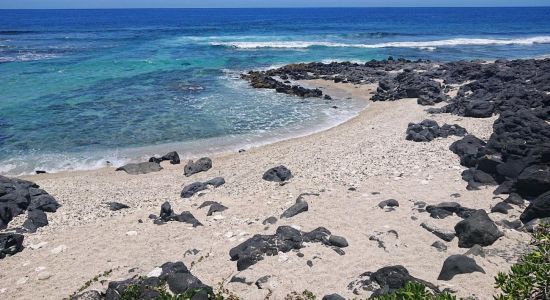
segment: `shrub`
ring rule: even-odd
[[[550,299],[550,225],[542,225],[537,228],[533,234],[533,240],[534,249],[529,253],[520,258],[519,262],[512,266],[510,272],[507,274],[500,272],[495,278],[497,287],[503,292],[494,297],[495,300],[535,299]]]
[[[396,291],[384,295],[378,296],[372,299],[381,300],[456,300],[456,297],[446,292],[440,293],[435,295],[428,289],[423,284],[414,282],[407,282],[404,287]]]

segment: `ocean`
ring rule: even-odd
[[[306,9],[159,9],[111,10],[0,10],[0,175],[32,174],[35,170],[58,171],[100,168],[108,163],[119,165],[176,150],[184,157],[236,150],[322,130],[351,118],[364,108],[364,103],[297,98],[265,90],[252,89],[238,77],[245,70],[270,68],[290,63],[318,61],[353,61],[359,63],[387,57],[449,61],[467,59],[528,58],[550,56],[550,8],[310,8]]]

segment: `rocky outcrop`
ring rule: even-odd
[[[389,266],[381,268],[374,272],[366,272],[360,275],[358,279],[348,284],[348,289],[357,295],[361,295],[363,292],[367,292],[371,293],[371,298],[391,293],[404,287],[406,283],[411,282],[419,283],[425,286],[436,294],[440,292],[436,286],[423,280],[411,276],[406,268],[400,265],[393,266]]]
[[[60,206],[56,200],[44,190],[40,189],[38,185],[32,182],[18,179],[11,179],[0,175],[0,230],[5,229],[13,218],[28,211],[28,218],[23,227],[30,231],[34,232],[37,228],[48,225],[47,217],[45,212],[55,213]]]

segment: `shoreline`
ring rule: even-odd
[[[52,170],[47,168],[37,167],[34,171],[15,174],[8,172],[0,175],[24,178],[33,178],[35,170],[43,170],[50,174],[81,172],[93,171],[105,168],[116,168],[128,163],[137,163],[141,161],[146,161],[153,156],[160,156],[171,151],[177,151],[183,160],[191,159],[203,156],[211,156],[215,157],[228,155],[237,152],[242,149],[246,150],[256,148],[291,139],[299,138],[325,131],[342,124],[356,117],[365,109],[369,102],[368,97],[364,99],[343,99],[345,92],[332,92],[337,94],[341,93],[342,99],[333,100],[334,106],[339,106],[342,101],[352,101],[357,103],[346,103],[355,108],[362,107],[355,111],[336,111],[336,115],[325,118],[313,126],[286,128],[277,128],[264,133],[251,133],[239,135],[224,136],[183,142],[173,142],[154,145],[120,148],[95,152],[71,153],[66,153],[70,158],[81,157],[84,161],[88,155],[97,156],[83,166],[72,166],[67,169],[60,169]],[[309,101],[326,101],[318,99],[313,99]],[[107,154],[102,159],[100,153]],[[301,101],[298,97],[295,101]]]
[[[48,213],[49,225],[25,236],[25,250],[0,262],[0,294],[15,299],[32,299],[46,295],[52,299],[68,297],[94,276],[112,270],[103,279],[92,283],[86,290],[105,291],[109,282],[148,274],[167,261],[183,261],[204,284],[215,287],[220,284],[243,299],[284,299],[289,292],[308,290],[319,296],[336,293],[348,298],[369,296],[368,291],[355,286],[363,274],[388,266],[403,266],[415,277],[437,285],[440,290],[449,288],[458,296],[488,299],[496,292],[493,278],[499,272],[507,270],[528,248],[529,234],[503,225],[506,221],[519,218],[525,206],[514,206],[505,215],[491,211],[505,196],[494,195],[492,186],[469,189],[461,176],[467,168],[460,165],[460,157],[449,150],[451,144],[463,138],[459,136],[440,137],[425,143],[405,140],[408,123],[431,119],[439,123],[456,124],[483,140],[490,140],[498,115],[482,118],[471,118],[448,113],[431,114],[412,97],[396,101],[372,101],[356,116],[341,124],[313,134],[252,148],[242,153],[232,153],[212,156],[213,165],[210,170],[185,177],[183,171],[185,162],[176,166],[163,161],[161,171],[140,175],[130,175],[107,168],[97,170],[35,175],[22,177],[36,182],[62,205],[56,213]],[[258,234],[271,236],[283,225],[308,233],[321,226],[350,243],[338,251],[320,243],[305,243],[303,248],[265,257],[252,266],[239,271],[237,262],[230,260],[229,251]],[[425,206],[456,200],[463,208],[486,210],[504,236],[482,248],[483,256],[472,254],[455,238],[445,243],[437,236],[425,229],[423,224],[431,224],[443,231],[450,231],[463,218],[453,214],[445,218],[433,218]],[[347,93],[352,97],[370,98],[378,85],[343,83],[317,79],[308,83],[310,88],[322,88],[325,94]],[[485,271],[458,275],[449,281],[437,279],[443,264],[450,255],[468,255]],[[189,211],[203,226],[194,227],[178,221],[157,225],[148,216],[158,213],[161,206],[167,200],[175,212]],[[181,188],[196,182],[204,182],[223,176],[225,184],[207,189],[190,198],[180,198]],[[292,171],[293,177],[284,184],[265,181],[262,177],[265,171],[282,164]],[[308,210],[291,218],[280,218],[281,214],[295,203],[301,194],[309,204]],[[198,206],[207,201],[217,201],[228,209],[210,216]],[[128,205],[128,209],[112,211],[105,204],[113,200]],[[258,289],[253,282],[270,275],[267,288]],[[391,199],[398,201],[399,206],[390,208],[379,207],[379,203]],[[25,218],[24,213],[13,220],[9,228],[20,226]],[[275,224],[265,223],[270,216],[278,219]],[[444,244],[444,250],[434,247],[436,241]],[[437,109],[448,103],[443,102],[430,107]],[[231,281],[235,276],[245,281]]]

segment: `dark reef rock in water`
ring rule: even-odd
[[[133,163],[125,165],[116,169],[116,171],[124,171],[128,174],[134,175],[145,174],[153,172],[157,172],[163,169],[158,162],[143,162],[141,163]]]
[[[155,157],[151,157],[149,160],[149,162],[154,162],[159,164],[163,161],[170,161],[171,164],[180,164],[180,160],[179,156],[177,152],[173,151],[174,152],[170,152],[163,156],[159,158]]]
[[[467,134],[466,129],[460,126],[455,124],[453,125],[445,124],[440,127],[437,122],[432,120],[427,119],[419,123],[409,123],[406,133],[406,139],[411,140],[417,142],[428,142],[440,137],[445,138],[452,135],[457,136],[463,136]]]
[[[39,186],[32,182],[18,179],[11,179],[0,175],[0,230],[5,229],[13,218],[28,211],[28,218],[22,227],[28,231],[35,232],[37,228],[48,225],[47,217],[45,212],[55,213],[60,206],[56,200],[45,191],[39,188]]]
[[[327,246],[331,246],[339,249],[340,246],[347,245],[347,241],[341,237],[334,237],[331,243],[330,239],[332,236],[331,232],[324,228],[320,227],[309,232],[302,232],[289,226],[279,226],[274,235],[263,235],[257,234],[240,244],[230,250],[229,254],[232,261],[237,261],[237,269],[240,271],[244,270],[262,260],[265,255],[270,256],[278,255],[279,251],[285,253],[293,250],[297,250],[304,247],[304,242],[308,243],[319,242]]]
[[[265,172],[262,178],[263,179],[267,181],[279,182],[283,182],[287,181],[292,178],[292,174],[290,170],[284,166],[283,165],[272,168]]]
[[[188,177],[194,174],[201,172],[205,172],[212,168],[212,160],[207,157],[203,157],[205,158],[201,158],[195,162],[191,160],[185,165],[184,170],[184,175]]]
[[[360,275],[358,279],[348,284],[348,289],[357,295],[361,294],[363,291],[373,292],[371,297],[375,297],[391,293],[404,287],[409,282],[421,283],[434,293],[439,293],[440,291],[435,285],[420,279],[411,276],[406,268],[400,265],[396,265],[394,266],[389,266],[381,268],[374,272],[366,272]]]

